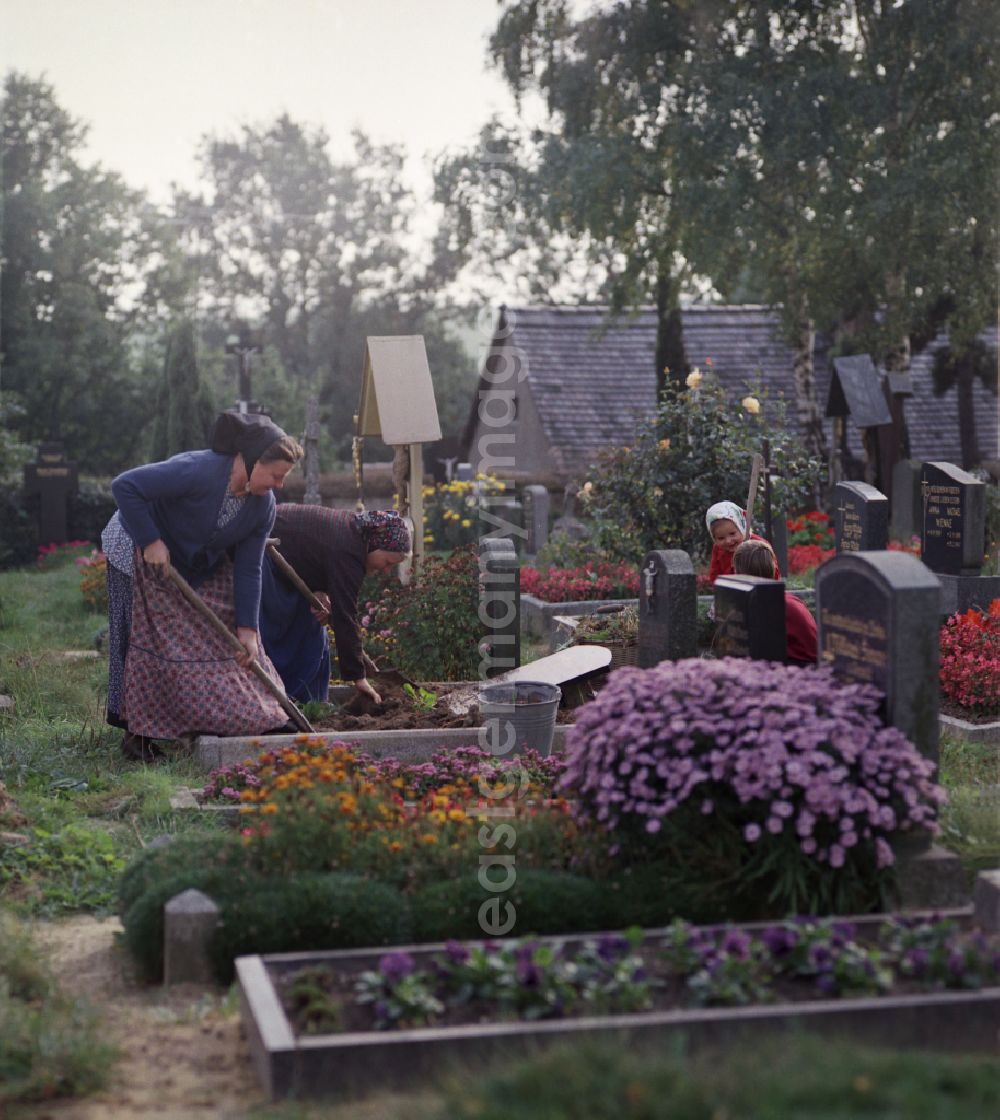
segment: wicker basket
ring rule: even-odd
[[[609,649],[612,655],[609,670],[613,670],[625,666],[638,666],[638,640],[610,639],[600,641],[596,640],[580,639],[572,643],[576,645],[597,645]]]

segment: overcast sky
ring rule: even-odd
[[[191,186],[196,178],[195,150],[202,135],[234,133],[240,124],[269,122],[285,111],[296,121],[322,125],[329,134],[335,157],[351,154],[350,129],[361,126],[374,141],[404,143],[410,158],[409,176],[419,191],[430,184],[426,158],[446,147],[473,145],[479,127],[495,111],[512,116],[513,100],[486,61],[486,39],[498,16],[497,0],[0,0],[0,67],[47,78],[63,108],[90,126],[87,154],[161,202],[168,200],[171,180]]]

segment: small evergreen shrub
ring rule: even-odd
[[[78,492],[70,497],[67,508],[67,528],[68,538],[87,540],[99,545],[102,531],[118,507],[110,490],[110,483],[85,480],[80,483]]]
[[[215,973],[221,983],[229,983],[233,974],[233,962],[241,954],[341,949],[406,943],[411,937],[409,906],[396,889],[349,873],[306,873],[287,878],[261,880],[252,891],[224,897],[222,921],[210,948]]]
[[[20,488],[0,489],[0,569],[4,569],[25,566],[35,562],[38,546],[38,495],[27,496]]]
[[[947,795],[932,781],[933,767],[897,729],[883,727],[876,713],[881,694],[869,686],[837,684],[831,671],[730,658],[666,662],[650,670],[619,669],[596,699],[580,708],[567,740],[567,768],[558,790],[577,802],[578,817],[607,831],[611,850],[633,859],[670,855],[685,872],[688,884],[714,890],[728,883],[731,916],[767,916],[792,912],[847,912],[876,905],[892,884],[887,871],[895,861],[890,841],[898,831],[937,831],[936,814]]]
[[[480,907],[494,899],[498,900],[497,918],[503,924],[509,901],[515,916],[515,924],[507,936],[553,934],[616,928],[622,924],[621,915],[614,905],[614,896],[604,883],[567,872],[520,867],[515,858],[512,868],[515,877],[508,891],[498,892],[482,885],[479,871],[424,886],[411,896],[413,934],[416,941],[438,941],[450,938],[471,939],[487,936],[480,922]],[[491,868],[484,864],[486,878],[495,885],[501,885],[507,877],[503,867],[497,864]]]

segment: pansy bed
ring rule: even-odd
[[[1000,1001],[1000,939],[961,928],[967,911],[948,915],[844,920],[795,919],[758,927],[695,927],[680,921],[665,929],[573,937],[414,946],[388,951],[357,950],[242,957],[237,963],[244,1018],[258,1075],[272,1099],[359,1092],[367,1084],[407,1084],[456,1060],[480,1060],[495,1051],[602,1032],[627,1032],[639,1039],[683,1035],[689,1048],[732,1042],[744,1034],[795,1028],[837,1033],[885,1045],[991,1052],[995,1047]]]

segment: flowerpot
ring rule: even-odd
[[[481,686],[479,694],[481,714],[485,724],[494,719],[499,720],[499,730],[491,739],[503,748],[502,753],[531,749],[545,756],[551,752],[557,712],[562,695],[559,687],[550,683],[520,680],[509,682],[499,682]]]

